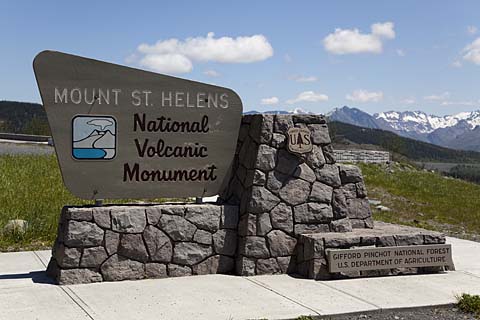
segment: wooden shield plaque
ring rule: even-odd
[[[288,149],[291,153],[295,153],[300,154],[311,152],[313,148],[313,145],[311,141],[310,130],[306,128],[290,128],[287,133],[288,137],[288,144],[287,142]]]
[[[210,196],[218,193],[227,174],[234,156],[242,112],[241,98],[232,90],[220,87],[126,67],[53,51],[44,51],[37,55],[34,61],[35,74],[52,133],[56,152],[65,185],[76,196],[86,199],[180,197]]]

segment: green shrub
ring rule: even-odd
[[[458,306],[462,311],[475,314],[476,316],[480,317],[480,296],[478,295],[472,295],[464,293],[461,296],[457,296]]]

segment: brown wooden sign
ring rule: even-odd
[[[121,198],[189,197],[211,196],[218,193],[233,160],[242,112],[242,104],[238,95],[229,89],[112,64],[58,52],[44,51],[37,55],[34,61],[35,74],[52,133],[57,155],[65,185],[74,195],[86,199]]]
[[[402,246],[396,247],[361,248],[357,249],[328,249],[328,263],[330,272],[343,272],[371,270],[389,269],[403,267],[449,266],[452,271],[454,268],[450,244],[434,244],[430,245]]]
[[[288,137],[288,141],[287,145],[290,152],[300,154],[307,153],[312,151],[313,147],[310,134],[310,130],[306,128],[290,128],[287,132]]]

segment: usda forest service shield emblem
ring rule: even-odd
[[[307,153],[312,151],[313,147],[311,140],[310,131],[305,128],[290,128],[287,133],[288,137],[288,141],[287,145],[290,152],[300,154]]]

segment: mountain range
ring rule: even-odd
[[[331,121],[337,121],[363,127],[377,129],[387,130],[403,136],[449,148],[464,150],[480,151],[480,110],[468,112],[463,112],[453,115],[442,116],[430,115],[420,111],[406,111],[402,112],[392,111],[377,113],[371,115],[356,108],[345,107],[335,109],[329,113],[327,115]]]

